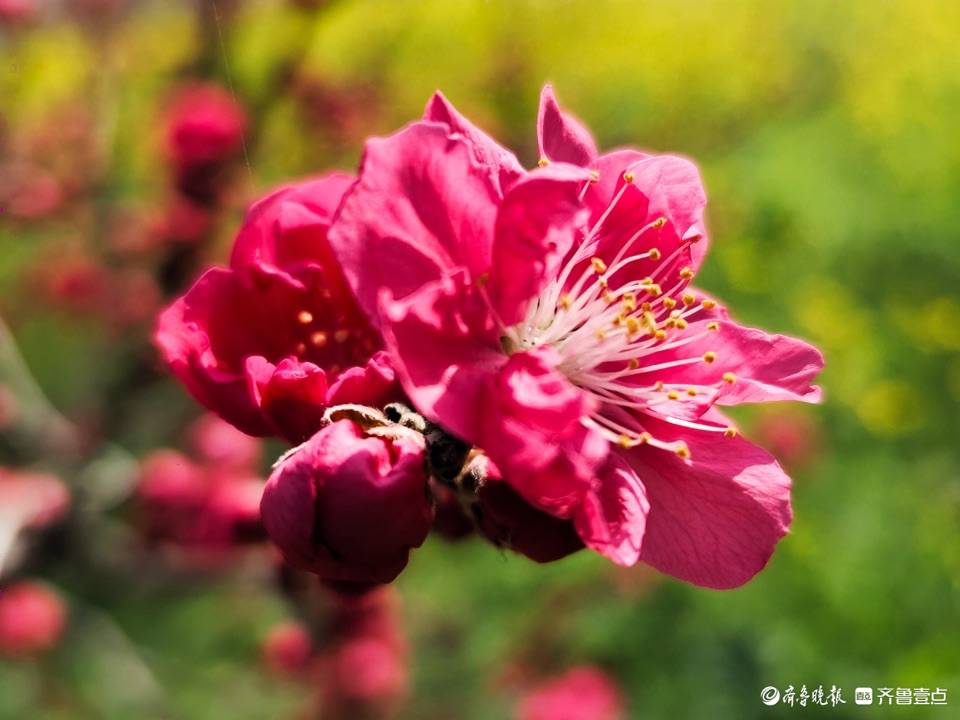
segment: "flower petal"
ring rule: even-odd
[[[557,272],[560,263],[571,247],[588,213],[578,198],[589,178],[585,171],[563,164],[536,171],[516,183],[504,198],[497,215],[490,282],[492,301],[501,321],[508,326],[519,322],[525,315],[528,303]]]
[[[701,333],[702,337],[676,350],[675,357],[695,357],[711,351],[716,353],[716,360],[711,363],[702,362],[668,370],[646,377],[668,383],[688,383],[694,385],[722,384],[724,373],[733,373],[735,380],[733,384],[725,387],[717,400],[718,404],[727,405],[786,400],[802,401],[815,403],[820,401],[821,389],[810,383],[823,367],[824,361],[820,351],[803,341],[787,336],[767,333],[759,329],[742,326],[728,320],[718,320],[719,330],[705,332],[706,322],[691,323],[683,333],[689,337]],[[664,352],[657,360],[670,360],[672,356]]]
[[[524,170],[513,153],[499,145],[488,135],[474,125],[455,108],[441,92],[437,91],[428,102],[423,119],[427,121],[447,124],[452,133],[458,133],[464,137],[473,154],[474,159],[481,165],[488,168],[499,189],[502,191],[509,187],[524,174]]]
[[[573,116],[562,111],[554,95],[552,85],[546,84],[541,91],[537,131],[540,156],[552,162],[565,162],[584,167],[590,166],[596,158],[597,154],[596,144],[588,130]]]
[[[792,519],[790,500],[791,481],[770,454],[745,440],[701,431],[687,431],[651,421],[648,425],[656,438],[668,441],[683,440],[689,449],[691,458],[686,460],[670,452],[647,446],[620,451],[645,486],[650,506],[640,558],[661,571],[697,585],[720,589],[737,587],[748,581],[766,565],[778,540],[786,534]]]
[[[223,365],[214,349],[216,331],[213,327],[226,321],[218,310],[224,303],[223,297],[233,297],[237,291],[235,275],[229,270],[215,268],[206,272],[191,288],[160,315],[154,335],[154,341],[168,366],[197,401],[246,433],[259,436],[269,435],[273,430],[261,414],[240,367],[228,367]]]
[[[260,356],[252,356],[246,360],[246,372],[254,395],[263,413],[275,427],[277,432],[295,446],[303,442],[320,429],[326,408],[327,384],[326,373],[313,363],[297,361],[293,358],[282,359],[276,366]]]
[[[644,486],[634,470],[619,456],[611,455],[595,487],[586,494],[574,517],[575,527],[585,545],[620,565],[629,566],[635,565],[640,556],[646,525],[646,519],[650,506]]]
[[[499,192],[487,169],[476,162],[470,147],[461,135],[451,135],[448,125],[418,122],[389,137],[372,139],[367,143],[358,181],[346,195],[328,238],[341,263],[344,273],[358,300],[373,322],[377,323],[378,295],[386,287],[397,301],[462,265],[475,276],[488,271]]]
[[[331,174],[282,187],[255,203],[249,208],[231,254],[231,268],[266,263],[282,269],[304,263],[314,263],[326,266],[331,260],[326,235],[334,214],[345,193],[355,180],[353,176],[342,173]]]
[[[561,518],[568,518],[595,478],[597,469],[608,454],[608,444],[599,434],[583,425],[581,420],[592,411],[593,405],[588,396],[565,379],[555,368],[559,358],[552,349],[542,348],[534,351],[514,353],[490,380],[483,399],[481,435],[473,442],[484,449],[503,474],[506,481],[525,499],[536,507]]]
[[[507,359],[499,349],[497,335],[463,269],[425,287],[401,301],[393,300],[387,290],[381,300],[382,329],[386,346],[404,388],[417,410],[455,435],[475,443],[480,435],[483,398],[491,378]]]

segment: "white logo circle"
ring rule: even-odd
[[[763,703],[768,706],[776,705],[780,699],[780,692],[776,687],[768,686],[761,691],[760,696]]]

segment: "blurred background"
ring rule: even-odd
[[[244,536],[258,481],[283,447],[243,440],[208,417],[162,369],[148,339],[156,312],[209,264],[223,261],[246,204],[278,183],[332,168],[354,169],[366,135],[388,133],[416,117],[435,88],[532,166],[535,161],[535,113],[540,86],[551,80],[562,103],[589,124],[603,149],[625,144],[689,155],[703,168],[713,246],[698,282],[725,300],[740,321],[807,338],[825,351],[822,407],[770,406],[737,414],[750,436],[777,453],[794,477],[795,523],[765,572],[737,591],[715,592],[687,586],[641,567],[624,571],[587,552],[544,567],[468,538],[455,543],[431,536],[377,611],[390,617],[382,659],[343,661],[347,677],[378,667],[364,691],[389,697],[384,716],[429,720],[509,718],[533,688],[578,666],[603,674],[628,718],[864,717],[852,698],[855,686],[949,689],[948,705],[889,709],[901,718],[956,718],[960,701],[960,54],[960,4],[930,0],[617,2],[597,0],[267,1],[0,0],[0,514],[25,476],[44,489],[42,510],[10,520],[0,553],[8,599],[18,587],[40,633],[0,658],[0,718],[307,718],[332,652],[310,648],[290,602],[303,579],[285,576],[268,549]],[[186,510],[217,518],[212,527],[172,527],[164,501],[172,460],[229,492],[201,497]],[[763,706],[760,689],[840,686],[847,704],[809,709]],[[170,139],[192,122],[213,133],[199,161]],[[327,604],[316,611],[328,619],[343,611]]]

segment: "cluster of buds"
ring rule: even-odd
[[[217,562],[229,556],[232,550],[263,538],[258,509],[264,481],[258,475],[260,455],[259,441],[245,435],[215,416],[206,415],[190,426],[191,456],[172,449],[157,449],[142,459],[135,500],[140,528],[148,542],[174,550],[189,562]]]
[[[299,680],[317,692],[308,716],[332,720],[381,719],[391,717],[408,691],[408,652],[399,617],[399,597],[390,587],[362,593],[325,592],[320,599],[320,607],[310,622],[284,622],[272,628],[263,640],[261,648],[264,664],[271,673]]]

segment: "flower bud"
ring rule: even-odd
[[[620,690],[611,678],[598,669],[591,667],[579,667],[571,670],[562,676],[548,681],[528,694],[518,708],[517,720],[612,720],[620,720],[624,717],[623,700]]]
[[[285,676],[296,675],[306,668],[313,654],[313,643],[308,629],[299,622],[284,622],[273,627],[264,638],[261,648],[263,662],[270,671],[278,675]]]
[[[390,583],[405,568],[410,550],[422,544],[430,528],[434,508],[428,494],[423,458],[424,442],[419,433],[399,427],[381,428],[365,431],[351,420],[340,420],[325,427],[280,461],[267,483],[261,504],[261,515],[268,534],[292,565],[317,573],[323,580],[363,584]]]
[[[47,651],[56,646],[62,634],[66,618],[66,610],[60,596],[44,585],[36,582],[21,582],[8,588],[0,589],[0,655],[11,657],[24,657]]]

